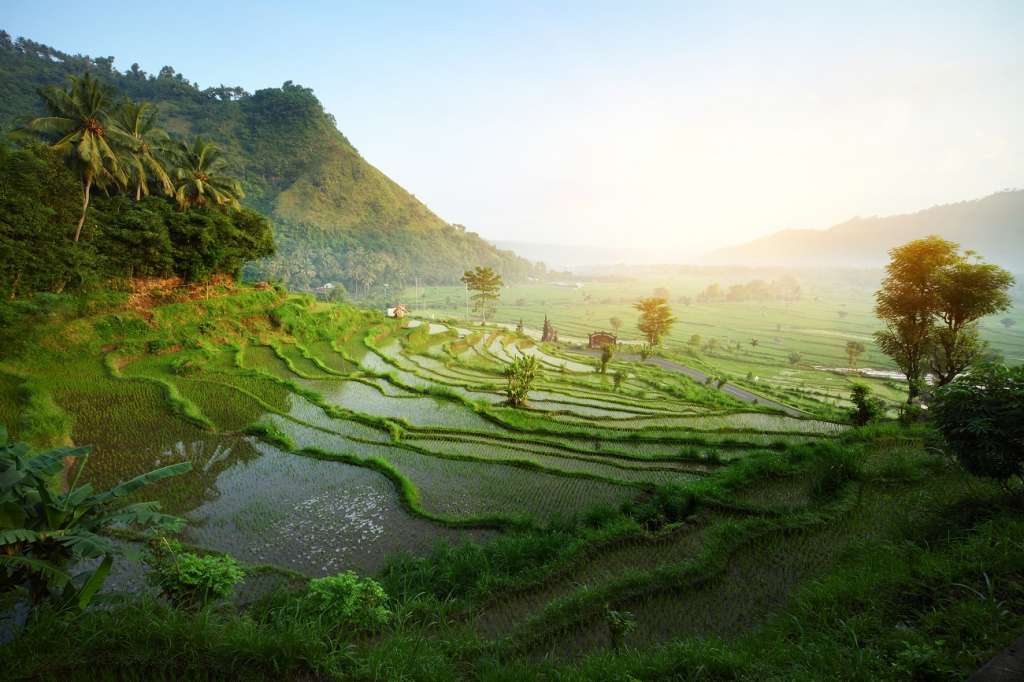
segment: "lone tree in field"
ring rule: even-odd
[[[984,345],[978,338],[976,321],[984,316],[1007,309],[1010,303],[1007,291],[1013,282],[1012,275],[997,266],[981,262],[972,252],[960,253],[958,244],[932,235],[892,249],[886,277],[880,290],[876,292],[876,313],[886,327],[874,335],[881,350],[892,358],[908,380],[908,404],[920,394],[925,374],[930,368],[939,386],[946,385],[983,354]]]
[[[622,320],[618,317],[611,317],[609,321],[612,329],[617,335],[623,324]]]
[[[799,364],[802,360],[802,354],[794,351],[789,353],[788,358],[789,363],[794,366]]]
[[[845,349],[848,360],[848,367],[853,368],[856,364],[857,360],[866,350],[864,344],[860,342],[851,340],[847,342]]]
[[[481,314],[481,323],[486,323],[489,315],[493,314],[500,296],[500,290],[503,284],[502,278],[489,267],[477,266],[474,270],[466,271],[461,280],[472,293],[471,297],[473,309]]]
[[[752,348],[752,349],[756,349],[760,343],[758,338],[753,338],[750,340],[750,344]]]
[[[659,297],[653,297],[639,300],[633,307],[641,313],[638,323],[638,328],[643,334],[650,346],[658,346],[676,320],[665,298]]]
[[[540,364],[536,357],[531,355],[522,355],[517,358],[505,368],[505,376],[507,384],[506,391],[508,402],[511,406],[518,407],[528,404],[528,395],[539,373]]]
[[[1000,321],[1004,328],[1008,330],[1016,325],[1016,320],[1007,316]]]
[[[602,374],[606,373],[608,364],[610,363],[614,356],[614,349],[610,344],[603,346],[600,361],[600,371]]]

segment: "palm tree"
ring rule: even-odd
[[[87,73],[81,77],[70,77],[70,87],[63,89],[53,86],[39,91],[49,115],[31,120],[27,127],[52,139],[51,147],[64,154],[72,168],[80,173],[83,187],[82,213],[75,230],[74,241],[79,241],[89,204],[93,184],[123,183],[125,176],[113,144],[124,141],[124,134],[114,126],[109,125],[107,106],[109,94],[102,84]]]
[[[244,195],[239,183],[232,177],[221,174],[226,164],[219,147],[198,136],[191,146],[179,142],[175,151],[175,165],[174,176],[177,182],[175,197],[179,206],[183,210],[193,205],[201,206],[210,201],[217,205],[239,208],[239,201]]]
[[[152,175],[160,184],[166,195],[174,194],[174,187],[161,159],[157,156],[158,150],[165,147],[168,140],[166,132],[156,126],[156,112],[149,102],[138,103],[126,98],[114,114],[114,121],[121,131],[131,138],[131,145],[128,149],[125,160],[130,184],[134,188],[136,202],[144,195],[149,196],[148,176]]]

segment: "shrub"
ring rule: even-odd
[[[696,500],[693,494],[676,485],[669,485],[658,488],[651,497],[639,502],[628,502],[623,507],[624,512],[646,528],[650,530],[655,530],[667,524],[680,522],[693,514],[696,508]]]
[[[232,593],[235,585],[244,580],[245,572],[239,563],[231,556],[203,555],[181,552],[179,543],[161,539],[154,542],[147,562],[151,569],[146,578],[158,587],[163,595],[175,606],[194,609],[202,607],[214,600],[228,598]]]
[[[529,393],[539,373],[540,362],[533,356],[520,356],[505,368],[505,375],[507,383],[506,393],[510,406],[521,406],[527,403]]]
[[[884,406],[881,400],[872,396],[870,386],[858,383],[853,386],[851,394],[851,400],[854,404],[854,408],[851,414],[852,421],[859,426],[863,426],[879,418],[883,412]]]
[[[989,364],[975,368],[968,374],[936,390],[931,409],[936,426],[962,466],[972,474],[997,479],[1005,483],[1014,478],[1024,481],[1024,380],[1024,365],[1012,368],[1003,365]]]
[[[370,578],[360,578],[351,570],[337,575],[312,580],[303,599],[303,606],[307,611],[325,619],[360,630],[371,630],[387,623],[392,615],[386,605],[388,597],[383,587],[376,581]]]

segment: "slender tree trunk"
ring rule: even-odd
[[[136,190],[135,201],[137,202],[141,200],[141,183],[137,185]]]
[[[86,174],[84,179],[82,213],[75,232],[74,238],[74,242],[78,243],[84,223],[90,199],[92,180],[92,174]]]

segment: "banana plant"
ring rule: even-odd
[[[175,532],[185,523],[181,518],[161,513],[157,502],[139,502],[123,505],[123,499],[149,484],[189,471],[192,463],[184,462],[163,467],[123,482],[106,491],[96,492],[90,484],[78,485],[92,447],[60,448],[34,453],[27,444],[9,442],[6,430],[0,425],[0,597],[26,593],[34,605],[50,599],[61,609],[83,610],[104,583],[119,552],[118,546],[104,531],[113,526],[136,526]],[[101,558],[96,569],[72,576],[67,568],[76,561]],[[63,493],[57,490],[56,481],[69,462],[75,476]]]

